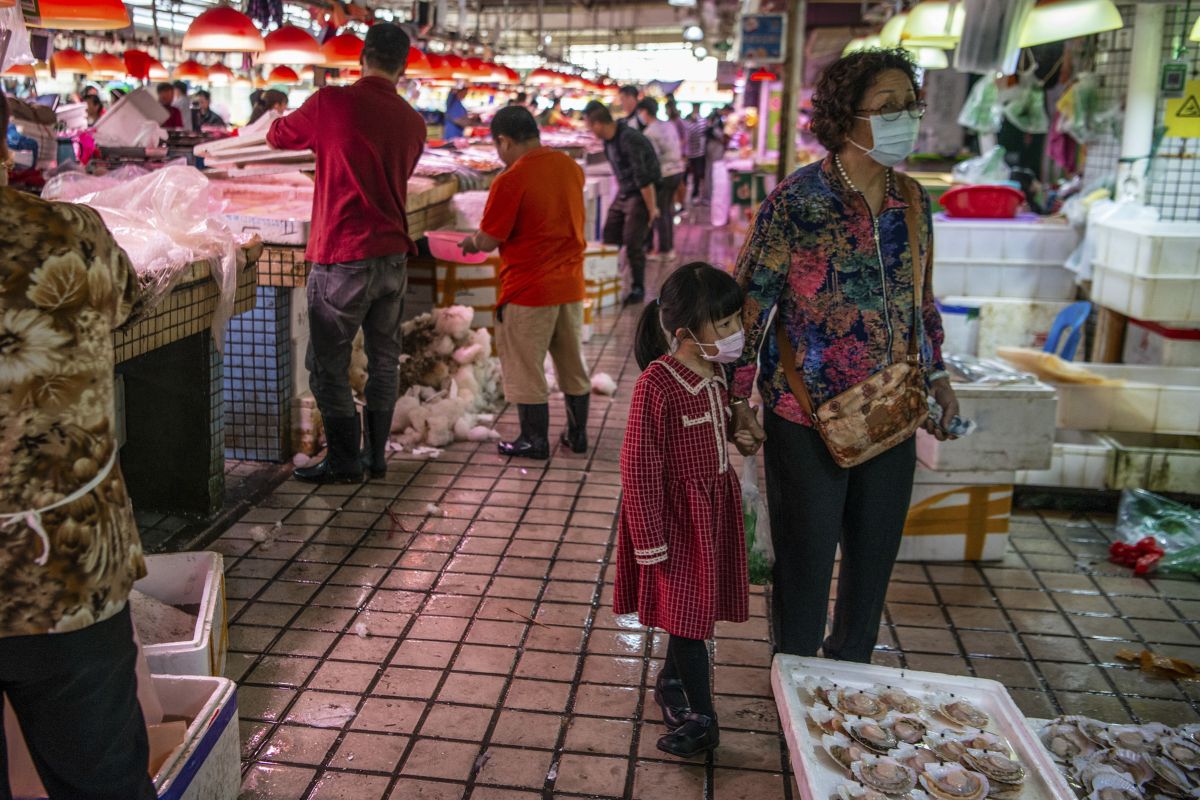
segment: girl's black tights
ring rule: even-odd
[[[665,678],[680,678],[688,698],[689,707],[693,712],[714,717],[714,712],[710,680],[709,655],[705,640],[691,639],[670,635],[666,657],[662,671]]]

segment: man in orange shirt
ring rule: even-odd
[[[577,454],[588,451],[586,431],[591,385],[580,351],[584,293],[584,171],[567,155],[541,146],[537,123],[526,107],[510,106],[497,113],[490,126],[499,157],[508,167],[492,184],[479,231],[462,242],[464,253],[489,252],[499,246],[501,261],[496,316],[496,334],[507,400],[518,405],[522,433],[516,441],[498,444],[501,455],[545,460],[550,455],[548,391],[543,364],[548,351],[553,359],[559,383],[566,396],[568,428],[560,442]]]

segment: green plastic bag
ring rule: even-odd
[[[757,456],[745,457],[741,478],[741,485],[749,578],[749,583],[759,585],[770,583],[774,558],[770,535],[770,525],[768,509],[763,495],[759,488],[757,469]]]
[[[1121,539],[1131,544],[1152,535],[1167,554],[1156,565],[1155,572],[1181,573],[1200,575],[1200,511],[1145,490],[1136,489],[1123,491],[1118,512],[1117,531]]]
[[[958,118],[958,123],[964,127],[979,133],[996,133],[1001,129],[1003,120],[1003,109],[999,102],[999,92],[994,81],[986,77],[981,77],[972,87]]]

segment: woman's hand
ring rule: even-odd
[[[943,411],[942,419],[936,423],[931,419],[927,419],[923,425],[924,429],[939,441],[955,440],[959,437],[948,434],[947,430],[955,416],[959,415],[960,407],[955,393],[948,378],[943,378],[934,382],[930,388],[930,392]]]
[[[757,418],[756,410],[744,401],[732,406],[734,431],[733,441],[736,447],[743,456],[750,456],[756,454],[766,439],[766,435]]]
[[[459,245],[465,255],[472,255],[481,252],[476,242],[476,237],[473,235],[462,240]]]

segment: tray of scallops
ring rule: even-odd
[[[772,681],[797,781],[804,800],[1074,800],[1075,794],[1001,683],[995,681],[812,658],[778,655],[774,661]]]

